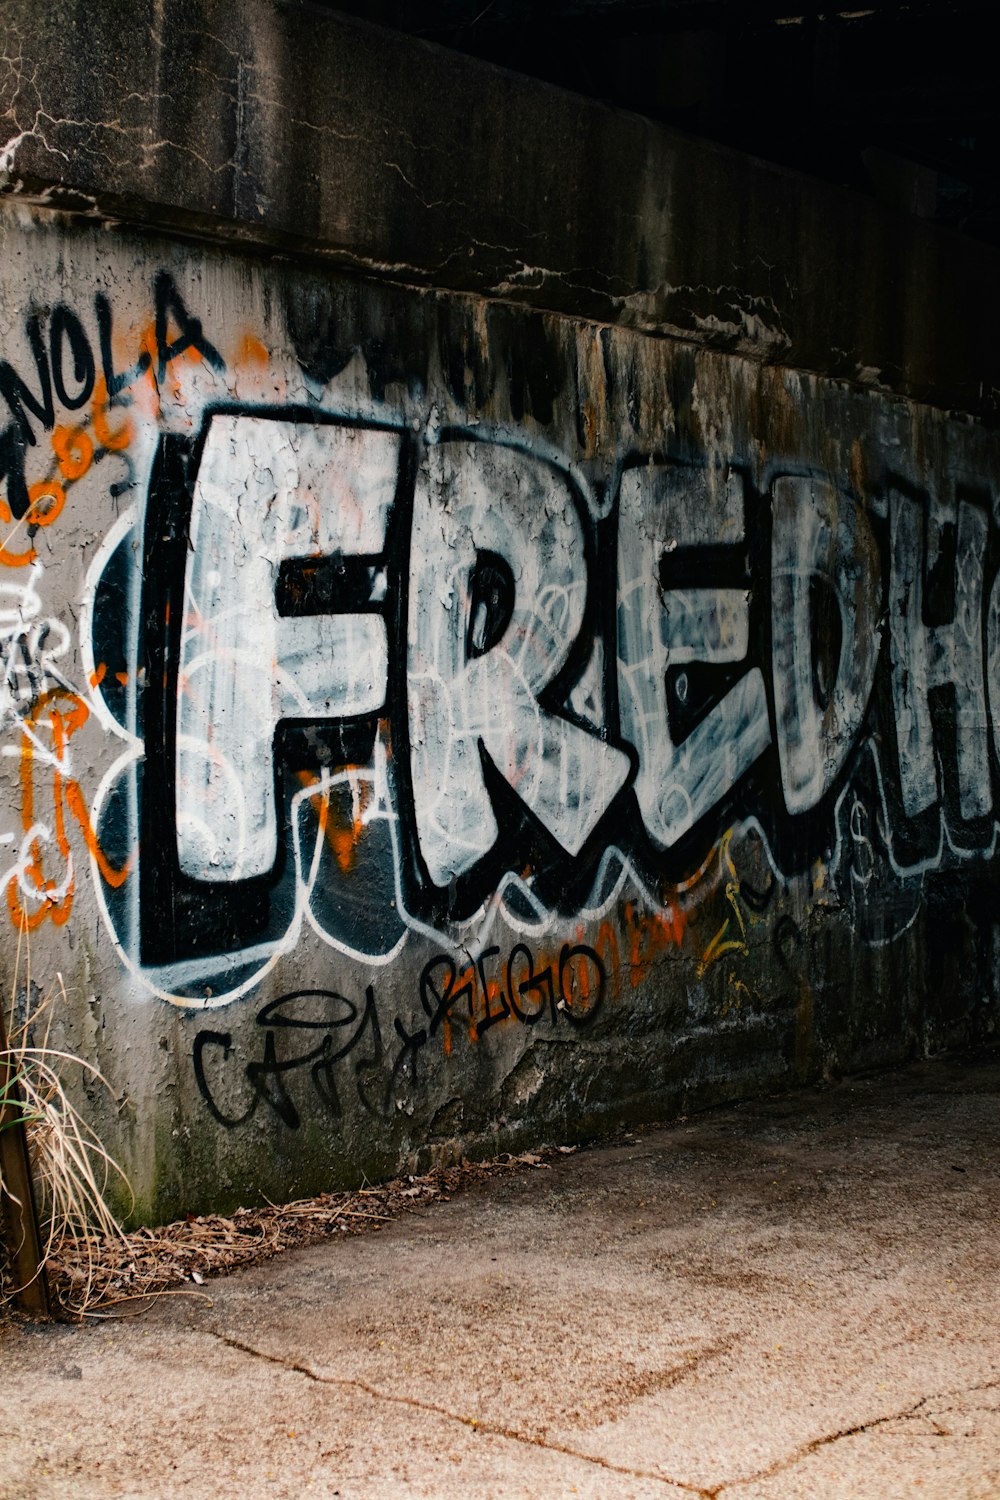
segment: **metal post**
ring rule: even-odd
[[[0,1185],[0,1224],[15,1284],[14,1301],[20,1309],[35,1316],[50,1317],[51,1308],[33,1185],[26,1129],[21,1108],[22,1098],[9,1052],[2,1006],[0,1004]]]

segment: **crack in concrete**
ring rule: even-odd
[[[457,1423],[475,1432],[516,1442],[575,1459],[629,1478],[646,1480],[675,1488],[705,1500],[711,1500],[717,1491],[709,1490],[647,1470],[616,1464],[602,1457],[514,1428],[464,1415],[439,1404],[414,1397],[385,1391],[354,1377],[324,1375],[297,1361],[258,1349],[232,1336],[206,1329],[211,1336],[228,1347],[254,1358],[279,1366],[319,1384],[357,1390],[377,1400],[426,1412]],[[706,1350],[686,1361],[676,1370],[674,1385],[703,1359],[718,1351]]]
[[[843,1439],[868,1433],[896,1422],[914,1419],[923,1414],[932,1417],[925,1409],[933,1403],[983,1391],[1000,1388],[999,1380],[925,1396],[909,1407],[811,1440],[767,1467],[743,1478],[728,1481],[716,1487],[698,1492],[708,1500],[716,1500],[730,1490],[767,1480],[789,1469],[822,1448],[833,1444]],[[949,1436],[944,1430],[936,1435]]]
[[[70,154],[49,139],[43,127],[46,123],[57,130],[86,132],[85,149],[95,157],[102,157],[113,166],[118,158],[101,144],[101,134],[125,136],[143,151],[145,158],[141,164],[143,170],[149,170],[154,157],[166,148],[190,157],[213,176],[236,167],[231,158],[215,165],[189,143],[172,141],[168,138],[152,141],[144,137],[149,128],[147,122],[134,125],[124,124],[118,119],[91,120],[55,116],[41,108],[36,110],[32,123],[13,136],[0,142],[0,173],[13,175],[18,150],[27,142],[38,141],[47,155],[70,162]]]
[[[386,168],[395,171],[424,208],[431,210],[441,207],[449,208],[455,206],[467,209],[469,205],[462,200],[455,197],[429,200],[423,197],[417,186],[407,175],[400,164],[393,160],[386,160],[384,164]]]

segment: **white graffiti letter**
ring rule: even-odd
[[[989,704],[993,730],[993,744],[996,763],[1000,767],[1000,570],[993,579],[987,616],[987,680]]]
[[[863,721],[874,680],[880,641],[878,628],[882,602],[879,549],[872,528],[860,508],[829,484],[812,478],[783,476],[773,486],[772,520],[772,660],[777,739],[785,804],[792,814],[813,808],[832,784]],[[837,611],[839,652],[828,682],[820,682],[813,603],[817,587],[824,589]]]
[[[331,424],[293,423],[264,417],[216,415],[208,428],[193,494],[177,697],[176,794],[178,851],[182,872],[200,880],[233,881],[267,873],[274,865],[278,844],[273,747],[276,727],[282,719],[321,720],[379,711],[384,702],[387,678],[386,623],[378,613],[279,616],[276,591],[282,561],[330,556],[375,556],[382,551],[397,480],[399,440],[395,434]]]
[[[931,690],[952,684],[955,694],[956,751],[960,813],[967,820],[987,814],[992,806],[989,770],[987,718],[984,699],[982,621],[984,558],[988,526],[983,510],[965,501],[958,504],[954,577],[954,611],[951,623],[930,628],[924,622],[925,551],[923,509],[914,499],[893,492],[890,503],[891,533],[890,615],[893,701],[896,719],[902,800],[906,815],[912,818],[936,803],[939,794],[928,695]]]
[[[743,486],[735,474],[726,481],[714,471],[672,466],[645,466],[625,471],[621,486],[619,532],[618,615],[618,674],[622,734],[634,744],[641,760],[635,788],[644,824],[651,838],[664,849],[671,846],[723,797],[771,742],[763,674],[755,667],[744,674],[679,745],[670,733],[666,679],[667,668],[699,663],[736,663],[746,658],[750,615],[744,588],[703,587],[663,590],[660,574],[662,560],[676,548],[742,543],[744,537]]]
[[[539,703],[539,698],[565,665],[582,627],[587,587],[584,539],[567,480],[553,467],[526,454],[498,445],[454,440],[429,449],[417,480],[411,542],[408,617],[408,704],[411,768],[416,825],[421,851],[432,881],[441,887],[471,868],[498,840],[498,827],[485,782],[480,748],[564,849],[576,855],[628,777],[628,757]]]

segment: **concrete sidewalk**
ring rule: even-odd
[[[920,1496],[922,1500],[996,1500],[1000,1495],[1000,1062],[919,1064],[905,1072],[717,1112],[480,1186],[370,1235],[310,1247],[206,1287],[212,1300],[171,1298],[140,1318],[80,1328],[9,1326],[0,1336],[5,1392],[0,1415],[0,1495],[6,1500],[58,1497],[288,1496],[625,1497],[723,1496],[727,1500]]]

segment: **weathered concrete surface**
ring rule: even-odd
[[[862,382],[874,379],[915,398],[995,417],[1000,399],[1000,359],[993,334],[1000,318],[998,252],[884,209],[868,200],[418,41],[303,5],[263,0],[142,0],[132,6],[6,0],[0,20],[0,189],[93,214],[323,255],[397,281],[466,291],[643,329]]]
[[[388,1496],[722,1496],[724,1500],[850,1500],[917,1495],[930,1500],[990,1500],[1000,1492],[999,1061],[993,1061],[921,1065],[902,1073],[738,1107],[561,1160],[551,1169],[489,1184],[373,1236],[311,1249],[209,1287],[211,1301],[176,1300],[137,1320],[73,1329],[8,1328],[0,1337],[0,1360],[20,1378],[7,1384],[0,1422],[0,1494],[7,1500],[194,1494]]]
[[[809,1080],[994,1041],[1000,1032],[1000,488],[997,255],[785,173],[419,44],[272,0],[148,0],[132,8],[10,0],[0,20],[0,854],[0,985],[19,1025],[49,1037],[103,1072],[109,1091],[81,1083],[76,1099],[132,1181],[139,1218],[170,1218],[559,1139],[567,1143]]]
[[[128,233],[9,203],[0,210],[0,471],[10,508],[0,530],[0,987],[24,1021],[52,994],[53,1041],[100,1067],[111,1089],[84,1095],[86,1115],[128,1174],[146,1220],[302,1194],[471,1154],[584,1138],[817,1078],[994,1040],[1000,1032],[1000,514],[1000,451],[993,431],[880,393],[699,348],[477,299],[352,282],[340,274]]]

